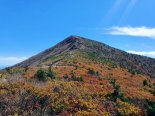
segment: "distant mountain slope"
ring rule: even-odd
[[[153,78],[155,78],[155,59],[142,56],[138,55],[130,54],[120,50],[114,48],[102,43],[87,39],[82,37],[76,36],[70,36],[55,46],[48,49],[32,57],[27,60],[16,65],[14,67],[36,66],[40,66],[45,65],[49,66],[52,65],[57,62],[62,60],[71,58],[72,57],[80,57],[91,60],[94,62],[99,62],[108,64],[112,66],[113,67],[119,67],[127,69],[129,72],[134,73],[139,73],[147,75]]]

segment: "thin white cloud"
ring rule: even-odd
[[[27,59],[29,57],[1,57],[0,55],[0,66],[3,67],[11,66],[16,64]]]
[[[155,39],[155,28],[151,28],[143,26],[141,27],[129,27],[131,26],[123,27],[119,27],[115,26],[117,27],[112,27],[108,29],[108,34],[115,35],[120,35],[135,36],[142,37],[146,37],[150,38]]]
[[[109,11],[107,13],[104,18],[105,19],[111,19],[112,16],[118,12],[121,7],[119,6],[123,6],[122,5],[124,1],[125,0],[116,0],[112,6],[113,7],[110,7]]]
[[[155,58],[155,51],[147,52],[143,52],[131,51],[126,51],[129,53],[136,54],[144,56],[146,56],[150,57]]]
[[[129,15],[136,5],[136,2],[137,4],[138,0],[130,0],[125,10],[124,9],[124,13],[123,13],[121,18],[120,21],[121,22],[128,18]]]

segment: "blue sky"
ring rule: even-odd
[[[61,41],[65,38],[71,35],[76,35],[81,36],[99,41],[120,49],[133,53],[138,54],[149,56],[155,58],[155,6],[155,0],[0,0],[0,60],[0,67],[10,66],[27,58],[38,53],[39,52],[52,46]]]

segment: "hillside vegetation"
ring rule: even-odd
[[[55,46],[46,50],[43,52],[27,60],[12,67],[10,67],[0,71],[0,115],[5,116],[11,115],[34,116],[68,116],[72,115],[79,116],[147,116],[151,116],[155,115],[155,67],[155,60],[150,58],[140,56],[127,53],[104,44],[77,36],[70,36]]]

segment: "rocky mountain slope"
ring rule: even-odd
[[[44,51],[38,54],[23,62],[16,65],[14,65],[18,67],[33,66],[31,65],[36,66],[48,65],[48,66],[52,65],[57,62],[65,59],[71,57],[77,57],[77,55],[82,57],[85,58],[95,60],[99,62],[106,63],[111,65],[114,67],[119,67],[124,68],[128,70],[132,73],[144,74],[155,78],[155,59],[150,58],[142,56],[131,54],[125,52],[114,48],[102,43],[101,43],[91,40],[81,37],[75,36],[71,36],[67,38],[66,39],[55,46]]]

